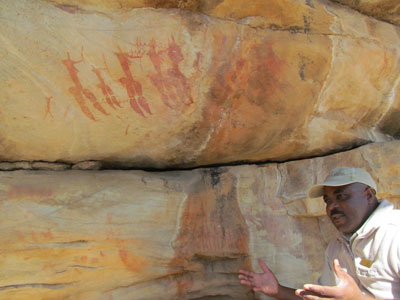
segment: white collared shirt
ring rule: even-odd
[[[336,257],[342,268],[346,270],[355,280],[364,294],[370,296],[380,299],[400,299],[400,210],[395,210],[390,202],[382,200],[379,205],[363,225],[348,239],[340,233],[330,241],[325,253],[325,265],[321,276],[317,284],[333,286],[340,282],[333,271],[333,262]]]

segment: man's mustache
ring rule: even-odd
[[[338,209],[333,209],[330,213],[331,217],[332,216],[336,214],[339,214],[344,215],[344,212]]]

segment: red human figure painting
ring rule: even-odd
[[[67,59],[63,60],[62,61],[66,68],[74,85],[74,86],[69,88],[69,90],[74,97],[83,113],[91,120],[96,121],[94,116],[88,107],[85,102],[86,102],[84,98],[88,99],[97,110],[101,112],[105,115],[109,115],[108,114],[97,100],[94,94],[88,89],[84,88],[78,76],[79,70],[74,66],[77,64],[83,62],[83,57],[81,60],[75,61],[70,58],[69,52],[67,52]]]
[[[175,83],[174,87],[175,87],[176,92],[182,103],[189,105],[193,103],[193,100],[191,94],[191,89],[186,78],[179,68],[179,64],[183,61],[184,58],[180,47],[175,42],[174,36],[172,36],[168,48],[168,56],[172,62],[172,68],[168,69],[168,75],[174,79]]]
[[[162,55],[167,50],[162,50],[156,51],[156,43],[153,38],[149,44],[149,50],[147,53],[147,55],[150,59],[156,71],[156,74],[149,74],[148,76],[161,95],[161,100],[167,107],[172,108],[175,106],[173,102],[175,101],[177,95],[169,93],[170,87],[170,82],[168,78],[164,78],[161,69],[161,65],[163,61]]]
[[[191,94],[191,90],[186,77],[184,75],[180,70],[179,65],[184,59],[181,49],[176,43],[173,35],[170,41],[169,40],[168,48],[163,50],[156,50],[157,45],[153,39],[149,44],[149,50],[147,54],[151,61],[157,73],[148,75],[150,79],[161,95],[161,99],[166,106],[170,108],[175,108],[181,103],[188,105],[192,104],[193,100]],[[172,66],[163,72],[162,69],[162,64],[167,61]]]
[[[99,81],[99,84],[97,85],[101,90],[109,106],[111,106],[115,111],[115,106],[117,106],[121,109],[121,105],[116,98],[112,90],[109,85],[107,85],[102,75],[100,70],[92,66],[92,70],[95,74]]]
[[[149,106],[143,94],[142,89],[141,83],[135,80],[130,69],[131,61],[133,59],[138,59],[143,56],[137,55],[133,55],[129,53],[123,52],[119,47],[119,52],[115,52],[125,76],[119,79],[120,83],[126,88],[127,92],[130,102],[131,108],[137,113],[143,117],[145,117],[145,112],[152,114]]]
[[[50,107],[51,101],[53,97],[54,96],[48,96],[50,97],[46,97],[46,111],[44,119],[46,119],[48,114],[49,115],[52,116],[50,117],[54,119],[54,118],[51,112]]]

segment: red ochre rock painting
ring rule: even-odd
[[[194,102],[191,93],[191,89],[187,79],[179,69],[179,65],[184,59],[181,49],[176,43],[174,37],[172,37],[168,44],[168,48],[157,51],[156,48],[156,43],[153,39],[149,44],[149,50],[147,54],[153,65],[156,72],[157,73],[149,74],[150,79],[161,95],[163,103],[168,107],[173,108],[177,106],[180,102],[184,104],[189,105]],[[171,62],[171,67],[166,70],[167,71],[162,72],[161,64],[165,59],[165,54]],[[199,58],[197,58],[196,62],[198,63]]]
[[[188,293],[194,292],[194,282],[199,280],[208,282],[218,288],[219,281],[214,279],[220,276],[224,277],[227,273],[234,273],[243,268],[251,269],[251,264],[248,258],[249,248],[249,232],[244,218],[241,213],[237,198],[235,177],[222,169],[213,169],[209,171],[205,171],[200,182],[193,187],[184,205],[180,218],[179,231],[172,245],[174,252],[174,258],[169,262],[170,271],[174,275],[178,295],[182,296]]]
[[[120,241],[117,245],[119,257],[122,263],[125,267],[125,268],[131,272],[138,273],[142,271],[147,266],[147,262],[145,261],[143,257],[138,256],[131,252],[129,250],[124,244],[124,242]]]
[[[51,105],[51,101],[53,98],[53,96],[48,96],[50,97],[46,97],[46,110],[44,118],[45,120],[49,114],[53,120],[54,118],[54,117],[51,112],[50,105]]]
[[[135,60],[149,59],[155,71],[148,72],[147,76],[160,95],[162,103],[171,109],[177,109],[182,106],[189,106],[194,103],[192,92],[189,80],[182,72],[179,65],[184,61],[184,56],[181,48],[176,42],[173,35],[168,42],[168,46],[164,48],[159,47],[153,38],[147,45],[137,38],[135,45],[136,51],[126,51],[117,46],[117,50],[114,54],[118,61],[124,76],[118,79],[119,84],[123,86],[126,91],[131,109],[143,118],[152,115],[152,111],[143,91],[142,83],[135,77],[132,62]],[[81,60],[73,60],[67,51],[67,58],[61,61],[67,70],[73,85],[69,90],[83,113],[88,118],[93,121],[98,121],[92,109],[93,108],[107,117],[110,113],[103,107],[93,92],[82,83],[77,65],[85,63],[82,50]],[[103,99],[112,110],[122,109],[121,101],[117,99],[112,89],[103,76],[101,68],[92,67],[92,71],[98,80],[97,88],[101,91]],[[202,60],[202,55],[197,53],[193,66],[199,74]],[[47,100],[47,109],[45,117],[50,114],[50,102],[52,96],[46,98]],[[109,70],[103,55],[103,60],[105,65],[104,69]]]
[[[108,114],[100,104],[97,100],[94,94],[88,89],[84,88],[78,76],[79,70],[74,65],[84,62],[83,58],[75,61],[70,58],[69,52],[67,52],[67,59],[61,61],[67,69],[71,79],[75,86],[69,88],[70,93],[73,95],[80,108],[85,115],[91,120],[96,121],[94,116],[86,104],[85,98],[89,100],[96,109],[106,115]]]

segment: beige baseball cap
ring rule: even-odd
[[[364,169],[351,167],[339,167],[332,170],[330,174],[328,175],[323,183],[316,185],[312,186],[308,191],[308,198],[315,198],[323,196],[323,192],[324,186],[340,186],[349,184],[357,182],[365,184],[371,187],[377,192],[376,184],[370,174],[366,171]]]

